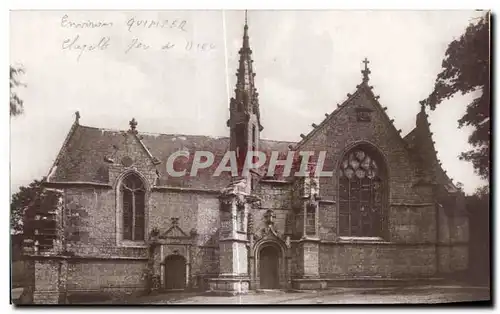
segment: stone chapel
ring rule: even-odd
[[[43,249],[34,244],[24,250],[33,278],[29,297],[32,303],[65,303],[90,294],[132,294],[158,290],[178,290],[189,289],[234,294],[260,289],[320,289],[352,283],[367,284],[371,283],[442,278],[467,270],[468,264],[468,222],[463,203],[463,194],[446,174],[437,158],[429,122],[423,105],[417,116],[415,128],[403,138],[368,84],[370,71],[365,63],[360,82],[347,98],[297,142],[288,142],[260,139],[261,121],[248,26],[245,22],[234,97],[230,100],[229,137],[216,138],[204,136],[141,133],[135,120],[131,120],[129,130],[111,130],[81,125],[78,114],[44,183],[45,188],[61,193],[59,205],[52,213],[57,227],[52,247]],[[332,177],[307,176],[295,177],[266,176],[258,169],[236,178],[227,173],[215,178],[211,168],[200,170],[196,176],[172,177],[167,175],[165,164],[171,154],[180,150],[193,153],[198,150],[211,151],[219,160],[228,150],[239,151],[326,151],[325,170],[335,172]],[[188,161],[175,167],[191,169]]]

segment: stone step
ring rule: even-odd
[[[278,294],[283,294],[289,291],[282,289],[257,289],[255,290],[250,290],[253,291],[255,293],[267,294],[271,293]]]

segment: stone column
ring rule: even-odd
[[[301,253],[303,256],[304,263],[303,267],[303,271],[302,278],[319,278],[319,245],[317,240],[302,239],[299,244]]]
[[[298,250],[300,255],[298,259],[300,260],[298,267],[300,267],[299,272],[299,277],[292,280],[292,284],[293,288],[303,290],[309,290],[326,289],[326,281],[321,279],[319,275],[319,239],[314,239],[302,238],[298,244]]]
[[[286,289],[291,289],[292,287],[292,280],[291,282],[292,274],[292,261],[291,248],[290,237],[288,234],[286,237],[286,246],[285,267],[285,271]]]
[[[33,263],[35,279],[34,278],[33,295],[32,300],[34,304],[58,304],[66,302],[66,283],[67,263],[59,258],[34,257],[32,261]]]
[[[298,218],[302,220],[303,224],[299,225],[301,228],[300,233],[302,237],[297,244],[298,246],[298,278],[294,278],[292,282],[292,286],[297,289],[306,290],[314,289],[313,290],[326,288],[326,281],[322,280],[319,275],[319,248],[320,242],[319,235],[318,220],[319,208],[318,203],[319,199],[319,178],[314,176],[303,177],[303,184],[300,184],[301,190],[298,195],[299,199],[297,203],[299,206]],[[313,225],[311,229],[309,215],[314,214]]]
[[[250,284],[249,289],[254,289],[256,288],[255,275],[255,258],[253,250],[254,241],[254,237],[251,233],[254,230],[250,230],[249,233],[250,233],[249,237],[249,243],[248,256],[249,254],[248,261],[248,269],[250,280]]]
[[[186,280],[185,284],[187,289],[191,289],[190,285],[191,283],[190,278],[191,274],[190,269],[190,264],[191,263],[187,262],[185,268],[186,266]]]
[[[233,182],[221,195],[220,220],[221,225],[219,235],[219,276],[209,280],[210,291],[217,294],[226,294],[231,295],[248,293],[250,280],[248,273],[249,269],[248,264],[248,252],[247,243],[248,243],[246,218],[248,214],[250,205],[246,200],[246,180]],[[244,225],[243,230],[239,226]],[[243,222],[238,220],[244,218]]]
[[[161,272],[160,279],[160,290],[166,289],[165,288],[165,274],[164,276],[165,270],[165,265],[163,261],[162,261],[160,265],[160,274]]]

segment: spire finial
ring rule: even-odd
[[[421,106],[421,112],[425,112],[425,100],[424,102],[423,100],[419,102]]]
[[[172,217],[171,220],[172,225],[174,226],[178,226],[179,222],[179,218],[177,217]]]
[[[245,22],[244,26],[243,41],[243,48],[249,48],[249,41],[248,30],[248,26],[247,21],[248,23],[247,16],[247,10],[245,10]]]
[[[364,70],[361,71],[363,75],[363,82],[366,83],[369,81],[369,75],[371,72],[368,67],[368,65],[370,61],[365,57],[366,58],[362,61],[364,64]]]
[[[138,124],[136,120],[134,119],[136,118],[132,118],[132,119],[129,123],[131,132],[132,131],[136,131],[137,124]]]
[[[80,115],[79,111],[76,111],[75,114],[75,123],[78,124],[79,124]]]

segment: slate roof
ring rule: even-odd
[[[74,123],[49,175],[49,182],[65,183],[72,182],[79,182],[109,184],[108,171],[110,163],[105,161],[105,157],[110,158],[124,141],[123,130],[110,130],[81,125]],[[195,151],[209,151],[215,154],[215,165],[217,165],[229,148],[229,138],[194,135],[168,134],[151,134],[138,132],[138,135],[148,152],[160,162],[156,167],[159,173],[159,181],[157,185],[195,188],[204,189],[220,189],[226,187],[229,182],[229,173],[223,173],[217,178],[211,176],[216,167],[200,169],[196,177],[186,176],[178,178],[168,177],[166,171],[166,161],[171,154],[180,150],[189,151],[192,157]],[[288,151],[288,146],[295,143],[260,139],[260,150],[267,153],[276,150],[282,152]],[[178,168],[191,170],[192,159]],[[182,161],[186,159],[178,158]]]

